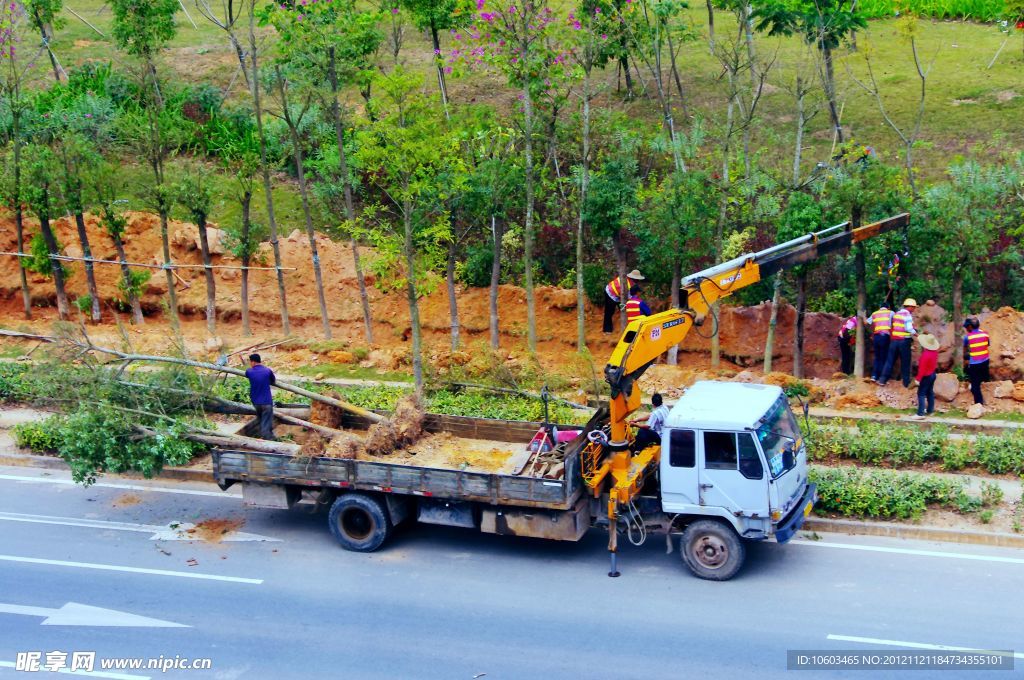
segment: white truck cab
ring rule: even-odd
[[[778,542],[786,542],[799,530],[815,501],[815,486],[808,483],[807,451],[797,422],[782,389],[771,385],[702,381],[687,389],[671,410],[664,424],[659,472],[662,508],[666,514],[717,520],[690,522],[683,536],[681,550],[691,569],[707,578],[728,578],[739,568],[744,552],[736,538],[758,540],[774,537]],[[724,525],[732,528],[735,537],[721,536]]]

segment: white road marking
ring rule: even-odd
[[[200,540],[198,536],[188,533],[197,526],[193,523],[173,522],[165,526],[129,523],[81,518],[73,518],[5,512],[0,512],[0,521],[11,521],[46,524],[149,533],[151,540],[182,540],[187,541]],[[252,541],[279,542],[281,539],[250,533],[233,531],[224,535],[220,541]]]
[[[119,627],[191,627],[186,625],[132,614],[115,610],[69,602],[58,609],[30,606],[0,603],[0,613],[40,617],[44,618],[40,625]]]
[[[977,652],[987,654],[1024,659],[1024,653],[1017,653],[999,650],[989,650],[974,648],[893,640],[829,634],[826,638],[829,640],[873,644],[915,649],[942,651]]]
[[[208,496],[222,498],[230,498],[241,499],[241,495],[229,492],[182,489],[154,486],[98,482],[91,485],[91,487],[112,488],[135,491],[147,491],[187,495]],[[70,479],[47,477],[37,477],[0,474],[0,480],[35,483],[44,483],[77,486],[77,483]]]
[[[150,680],[150,676],[145,676],[95,671],[92,672],[81,670],[70,671],[72,670],[63,668],[56,671],[58,673],[95,678],[105,678],[113,680]],[[16,669],[16,663],[14,662],[0,660],[0,668],[9,668]],[[53,672],[46,669],[41,666],[39,672]]]
[[[264,579],[257,579],[209,574],[194,572],[187,572],[113,565],[35,558],[0,554],[0,561],[22,562],[28,563],[113,571],[197,579],[212,580],[251,584],[262,584]]]
[[[948,558],[1016,564],[1024,564],[1024,558],[1019,558],[991,555],[985,555],[914,549],[839,543],[835,543],[823,541],[798,540],[791,543],[795,545],[801,545],[864,551]]]

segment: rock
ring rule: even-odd
[[[166,277],[161,273],[157,276],[151,277],[144,287],[143,294],[147,295],[160,296],[165,295],[167,291]]]
[[[285,241],[296,243],[300,241],[303,237],[302,233],[299,229],[295,229],[286,237]]]
[[[225,281],[231,281],[238,280],[241,274],[240,270],[228,269],[220,269],[222,270],[217,270],[221,279]]]
[[[994,392],[993,394],[995,398],[1011,398],[1014,390],[1014,383],[1008,380],[1004,380],[995,384]]]
[[[224,345],[223,341],[220,337],[214,336],[207,339],[205,343],[205,347],[207,351],[212,352],[216,352],[222,349]]]
[[[937,376],[934,387],[934,391],[937,398],[947,402],[952,402],[955,398],[959,391],[960,385],[956,376],[950,373],[942,373]]]
[[[753,372],[748,370],[744,370],[737,374],[733,379],[734,382],[747,383],[752,383],[756,382],[757,376]]]
[[[184,247],[189,250],[195,250],[199,248],[198,241],[198,233],[192,234],[190,229],[180,228],[174,231],[171,237],[171,244],[180,247]]]
[[[325,378],[325,374],[321,372],[322,373],[318,373],[314,376],[314,380],[319,381],[323,380]]]
[[[215,255],[223,255],[226,251],[225,243],[226,233],[222,230],[208,226],[206,230],[209,250],[210,254]],[[200,250],[200,239],[197,228],[197,232],[192,245],[193,249]]]
[[[1011,398],[1016,401],[1024,402],[1024,382],[1018,382],[1014,384],[1013,389],[1011,394]]]
[[[554,288],[549,293],[548,299],[551,309],[568,310],[575,309],[577,300],[576,291],[572,289],[560,289]]]
[[[345,350],[332,350],[327,353],[327,357],[330,362],[340,364],[351,364],[356,362],[356,358],[354,354]]]
[[[72,245],[67,245],[64,249],[64,255],[70,257],[79,258],[83,257],[83,253],[81,249],[78,245],[70,244]]]
[[[968,409],[966,414],[967,418],[972,419],[977,419],[981,418],[984,413],[984,406],[981,404],[972,404]]]

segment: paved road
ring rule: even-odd
[[[596,532],[577,545],[480,535],[464,530],[417,526],[399,532],[387,549],[368,555],[344,552],[331,539],[323,514],[243,509],[239,497],[207,485],[106,479],[88,490],[67,483],[64,473],[0,466],[0,612],[0,673],[0,677],[37,677],[9,667],[23,651],[95,651],[98,657],[211,658],[210,671],[119,670],[97,677],[238,678],[682,678],[768,678],[786,676],[786,649],[895,651],[894,642],[1024,651],[1024,617],[1020,605],[1024,551],[837,536],[752,547],[746,569],[733,581],[719,585],[691,577],[660,538],[622,552],[622,578],[608,579],[603,535]],[[42,625],[47,611],[59,610],[70,602],[148,617],[184,627],[121,627]],[[172,526],[214,519],[244,520],[243,532],[277,541],[210,542],[170,540]],[[941,677],[1012,677],[1024,669],[1024,658],[1017,658],[1018,672],[943,673]],[[848,672],[831,676],[864,678],[866,673]],[[796,677],[824,677],[818,671]]]

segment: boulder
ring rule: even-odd
[[[984,413],[984,406],[981,404],[972,404],[968,409],[966,414],[967,418],[972,419],[977,419],[981,418]]]
[[[733,379],[734,382],[747,383],[753,383],[757,381],[757,376],[753,372],[748,370],[744,370],[737,374]]]
[[[952,402],[955,398],[959,391],[960,386],[959,381],[956,376],[950,373],[942,373],[937,376],[934,387],[934,391],[937,398],[947,402]]]
[[[296,229],[287,236],[285,240],[289,242],[296,243],[303,239],[304,234],[298,229]]]
[[[1024,402],[1024,381],[1015,383],[1010,397],[1016,401]]]
[[[171,237],[171,244],[180,247],[184,247],[189,250],[194,250],[199,248],[198,233],[191,233],[191,229],[183,228],[179,228],[174,231]]]
[[[232,281],[240,279],[241,274],[240,270],[230,269],[221,269],[217,271],[220,278],[225,281]]]
[[[221,350],[224,346],[224,342],[221,337],[214,336],[207,339],[205,343],[205,349],[210,352],[217,352]]]
[[[1012,398],[1014,387],[1014,383],[1009,380],[1004,380],[996,383],[994,389],[993,396],[996,398]]]
[[[575,289],[564,289],[552,288],[548,295],[548,301],[551,308],[561,310],[571,310],[576,308],[577,297]]]
[[[209,252],[213,255],[223,255],[226,251],[225,243],[226,237],[226,233],[222,230],[211,227],[206,227]],[[197,229],[197,233],[194,239],[193,245],[193,249],[200,250],[200,240]]]

